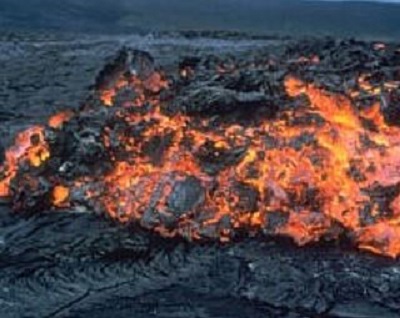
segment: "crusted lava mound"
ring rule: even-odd
[[[393,257],[400,255],[400,108],[399,71],[394,66],[400,64],[400,53],[398,48],[377,44],[368,48],[354,42],[346,57],[333,55],[326,46],[298,55],[305,50],[295,46],[280,57],[262,56],[243,61],[232,58],[184,58],[178,69],[168,74],[158,67],[148,53],[124,48],[100,73],[91,94],[78,111],[65,111],[50,118],[47,125],[38,125],[20,133],[16,138],[15,144],[6,151],[0,177],[0,196],[9,198],[15,212],[34,213],[49,210],[94,211],[124,223],[133,222],[167,237],[182,237],[192,240],[213,240],[228,241],[239,236],[288,236],[300,245],[323,240],[336,240],[344,238],[361,248]]]

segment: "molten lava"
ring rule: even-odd
[[[18,134],[15,140],[15,144],[6,151],[5,157],[6,157],[4,165],[0,167],[0,196],[5,197],[10,196],[10,184],[12,180],[16,175],[21,165],[27,164],[37,168],[50,157],[48,146],[44,139],[44,127],[34,126]]]
[[[69,189],[68,187],[60,186],[55,186],[53,190],[53,201],[54,206],[59,207],[68,206],[67,202],[69,197]]]
[[[144,80],[133,74],[121,76],[114,86],[98,93],[98,97],[108,112],[100,138],[110,167],[99,175],[86,175],[73,178],[41,173],[47,169],[60,172],[66,165],[59,157],[57,171],[50,167],[53,151],[46,138],[46,130],[56,134],[71,122],[99,110],[87,109],[74,115],[69,112],[58,114],[50,120],[47,127],[33,127],[19,134],[14,145],[7,151],[5,163],[1,168],[0,196],[15,196],[14,180],[27,171],[26,166],[43,176],[51,185],[50,202],[54,209],[77,206],[82,202],[73,195],[84,190],[85,200],[120,222],[136,222],[167,237],[182,236],[191,239],[213,238],[228,242],[237,232],[258,233],[289,236],[300,245],[325,239],[330,240],[345,235],[363,249],[393,257],[400,255],[400,129],[386,124],[377,103],[360,110],[347,97],[337,95],[289,75],[283,83],[288,99],[303,99],[303,105],[295,109],[282,111],[274,118],[250,121],[247,125],[220,121],[217,126],[211,118],[190,116],[182,112],[172,113],[165,111],[167,102],[160,100],[160,92],[169,90],[170,84],[162,73],[155,71]],[[129,89],[135,93],[121,103],[114,102],[120,93]],[[358,81],[364,89],[374,91],[363,76]],[[301,118],[310,118],[305,125]],[[317,63],[320,59],[313,57],[312,62]]]

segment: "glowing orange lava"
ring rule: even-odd
[[[18,134],[15,140],[15,144],[6,151],[4,165],[0,167],[0,172],[2,176],[0,180],[0,196],[10,196],[10,183],[17,173],[21,164],[28,164],[35,167],[38,167],[47,160],[50,156],[49,150],[47,144],[44,139],[44,127],[38,126],[34,126]]]
[[[53,190],[53,202],[54,206],[59,207],[68,206],[67,202],[70,194],[69,193],[69,189],[68,187],[60,186],[56,186]]]
[[[59,128],[66,122],[70,120],[73,116],[73,112],[69,111],[64,111],[59,113],[49,118],[48,124],[51,128],[55,128],[55,129]]]
[[[325,239],[336,239],[341,231],[351,236],[360,248],[393,257],[400,255],[400,194],[383,207],[370,194],[380,187],[395,187],[400,185],[400,128],[387,126],[377,103],[360,111],[347,97],[337,95],[289,75],[284,82],[287,95],[291,98],[305,97],[310,103],[298,109],[284,112],[274,119],[266,118],[259,123],[246,125],[222,123],[217,127],[208,119],[197,119],[184,114],[169,115],[165,113],[158,93],[169,85],[161,73],[156,72],[144,81],[134,77],[121,79],[114,87],[101,92],[100,99],[106,107],[115,106],[114,99],[120,89],[132,87],[136,93],[134,100],[126,101],[115,114],[127,128],[142,127],[139,135],[117,134],[122,153],[127,154],[122,160],[112,152],[111,141],[115,133],[111,127],[106,127],[102,136],[104,145],[110,152],[113,168],[104,176],[90,176],[86,179],[54,186],[52,195],[54,207],[66,207],[73,189],[88,184],[87,199],[102,205],[107,214],[121,222],[135,221],[168,237],[179,235],[193,239],[212,237],[225,241],[230,240],[236,230],[245,230],[249,233],[257,233],[271,227],[270,233],[289,236],[300,245]],[[10,196],[10,183],[23,163],[27,163],[34,167],[44,165],[51,154],[44,137],[44,127],[33,127],[17,136],[15,145],[7,151],[0,187],[0,196]],[[199,199],[190,203],[190,209],[179,211],[170,197],[179,195],[177,188],[188,182]],[[50,127],[57,128],[72,116],[57,115],[48,122]],[[318,123],[309,120],[307,124],[296,126],[294,119],[313,116],[318,119]],[[358,81],[362,89],[376,92],[362,76]],[[162,145],[154,148],[163,150],[152,155],[145,151],[153,144]],[[275,214],[285,220],[274,227],[270,218]],[[372,221],[365,223],[361,211],[368,211]],[[311,57],[312,63],[318,63],[318,57]],[[210,166],[216,167],[214,172],[206,169]],[[179,200],[189,200],[184,196]]]

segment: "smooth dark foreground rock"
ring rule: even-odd
[[[350,250],[332,246],[299,248],[285,241],[248,240],[226,244],[203,245],[162,239],[155,235],[137,228],[125,228],[89,214],[59,213],[52,212],[38,216],[26,218],[11,213],[3,207],[0,211],[0,316],[6,318],[11,317],[148,317],[344,317],[396,317],[400,309],[400,263]]]

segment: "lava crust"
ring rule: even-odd
[[[338,240],[344,237],[360,248],[393,257],[400,255],[400,129],[397,125],[398,111],[399,73],[395,67],[400,59],[399,49],[393,45],[339,42],[330,44],[330,51],[314,51],[296,57],[301,50],[294,45],[281,56],[257,56],[250,60],[215,57],[182,60],[177,70],[168,72],[157,66],[149,53],[125,48],[100,72],[93,91],[77,111],[62,111],[52,116],[46,125],[37,125],[19,133],[14,144],[6,151],[0,182],[0,195],[11,199],[14,211],[32,213],[52,209],[95,211],[123,223],[134,223],[167,237],[183,237],[189,240],[209,240],[230,241],[244,232],[249,236],[288,236],[301,246],[313,242]],[[346,45],[350,47],[341,58],[340,67],[333,51],[343,49]],[[335,68],[335,74],[321,77],[327,66]]]

